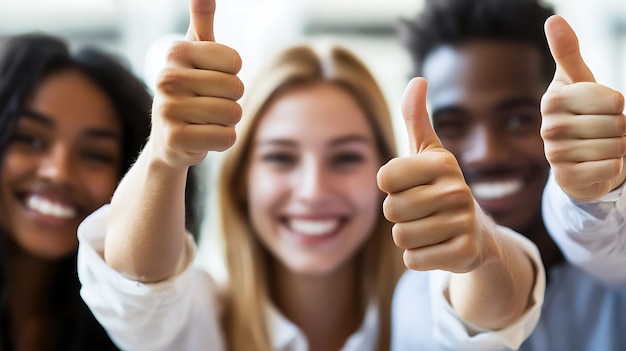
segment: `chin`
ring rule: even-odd
[[[337,270],[340,266],[340,262],[330,262],[327,260],[312,260],[314,261],[298,262],[291,262],[286,264],[289,270],[296,274],[300,275],[309,276],[324,276],[329,275]]]
[[[77,249],[77,245],[60,245],[60,243],[48,244],[42,241],[41,241],[33,245],[23,244],[20,245],[24,251],[32,256],[43,260],[54,261],[63,259],[72,255],[76,253]]]

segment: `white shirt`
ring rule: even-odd
[[[534,329],[540,316],[540,309],[544,300],[545,284],[545,272],[536,247],[530,240],[505,227],[499,227],[502,233],[516,239],[532,259],[537,270],[536,279],[532,294],[531,305],[524,315],[512,325],[497,331],[486,331],[461,320],[445,298],[443,292],[448,287],[449,275],[436,275],[429,272],[408,271],[403,274],[397,286],[392,304],[392,350],[397,351],[417,350],[438,351],[457,351],[461,350],[488,351],[516,350]]]
[[[552,175],[550,175],[543,196],[543,216],[546,227],[568,261],[577,266],[608,285],[626,287],[626,195],[623,191],[624,185],[596,201],[585,203],[575,202],[568,197],[557,184]]]
[[[145,284],[127,279],[108,266],[102,258],[108,211],[108,204],[85,219],[79,228],[78,235],[80,243],[78,257],[78,273],[82,284],[81,295],[96,317],[119,347],[125,350],[177,350],[186,351],[207,350],[216,351],[225,350],[225,342],[219,323],[220,306],[217,298],[217,287],[209,274],[191,265],[196,249],[191,235],[186,244],[186,263],[178,275],[166,281],[153,284]],[[428,333],[425,337],[450,346],[455,350],[471,349],[467,345],[484,350],[492,350],[492,346],[519,345],[529,334],[539,317],[541,303],[545,287],[543,272],[540,268],[533,294],[534,304],[520,320],[504,332],[483,331],[472,337],[468,336],[468,324],[460,320],[443,295],[450,274],[440,271],[422,273],[430,287],[426,296],[421,296],[404,284],[399,284],[395,293],[401,297],[395,300],[401,304],[404,297],[408,303],[420,298],[430,307],[426,313],[432,321],[430,329],[440,332]],[[301,331],[268,303],[268,318],[274,351],[308,351],[306,339]],[[378,321],[375,307],[370,306],[360,329],[347,340],[341,351],[366,351],[375,349],[378,330]],[[419,322],[422,317],[407,310],[394,311],[403,320]],[[536,246],[524,244],[536,265],[542,267]],[[398,335],[413,335],[414,326],[410,326],[408,330],[400,331]],[[391,324],[394,330],[404,326]]]

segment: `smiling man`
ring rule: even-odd
[[[414,21],[401,22],[400,35],[413,59],[413,76],[422,76],[429,81],[428,99],[433,125],[444,146],[455,155],[476,200],[499,224],[512,228],[530,238],[539,246],[546,268],[561,261],[562,256],[545,229],[541,214],[542,193],[549,173],[549,165],[545,158],[540,131],[541,122],[540,101],[553,76],[555,67],[543,30],[543,23],[554,11],[533,0],[495,1],[456,1],[428,1],[419,18]]]
[[[432,124],[444,147],[453,153],[478,204],[500,224],[512,228],[535,242],[541,253],[548,279],[541,319],[535,330],[521,346],[520,350],[624,350],[625,293],[602,283],[565,260],[562,253],[549,234],[542,218],[542,195],[550,170],[540,133],[542,120],[540,106],[542,97],[553,78],[556,66],[550,52],[544,31],[544,23],[554,13],[553,9],[537,0],[428,0],[416,18],[400,22],[399,35],[413,59],[413,76],[422,76],[429,81],[428,99]],[[441,350],[435,345],[425,344],[421,334],[428,332],[416,325],[406,326],[410,321],[402,319],[395,313],[396,330],[415,330],[415,335],[393,335],[394,350]],[[426,284],[409,271],[400,281],[399,285],[412,285],[413,289],[398,289],[403,292],[410,291],[420,294]],[[418,314],[430,306],[417,304],[411,307],[394,305],[394,310],[411,308]],[[396,295],[396,301],[407,299]],[[472,326],[467,326],[468,330],[477,330]]]

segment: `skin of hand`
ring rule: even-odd
[[[240,120],[242,112],[237,100],[243,95],[243,83],[236,75],[241,67],[241,58],[235,50],[214,41],[213,25],[215,10],[215,0],[192,0],[190,6],[190,24],[185,40],[175,43],[169,50],[166,66],[160,74],[154,99],[151,135],[138,160],[121,182],[112,199],[108,226],[106,235],[104,256],[107,263],[122,274],[132,279],[144,282],[153,282],[166,279],[174,274],[184,248],[185,236],[184,196],[186,176],[189,167],[202,161],[209,151],[223,151],[232,146],[236,138],[235,125]]]
[[[427,82],[422,78],[414,78],[408,85],[403,97],[402,110],[409,137],[411,152],[409,156],[395,158],[381,168],[377,176],[379,188],[388,194],[382,207],[386,218],[394,223],[392,234],[394,242],[404,250],[404,262],[408,268],[421,271],[438,269],[453,272],[447,294],[451,304],[462,318],[482,328],[498,329],[508,325],[526,310],[534,280],[533,268],[530,260],[521,249],[500,233],[493,220],[483,213],[475,202],[454,156],[444,148],[432,127],[426,109],[426,96]]]
[[[551,165],[556,182],[571,199],[584,202],[598,199],[621,185],[626,177],[624,158],[626,154],[626,120],[624,114],[624,96],[617,91],[597,83],[592,73],[583,60],[580,52],[578,38],[567,22],[561,16],[552,16],[546,21],[545,31],[551,51],[557,66],[554,78],[543,97],[541,104],[542,120],[541,135],[544,141],[546,157]]]

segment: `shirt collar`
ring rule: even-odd
[[[268,323],[272,339],[272,346],[273,350],[288,351],[308,351],[308,344],[305,336],[299,328],[285,317],[273,304],[268,303],[266,311]],[[364,320],[359,329],[347,339],[341,351],[350,351],[375,350],[378,339],[379,322],[378,317],[378,308],[377,303],[370,303],[367,308]]]

